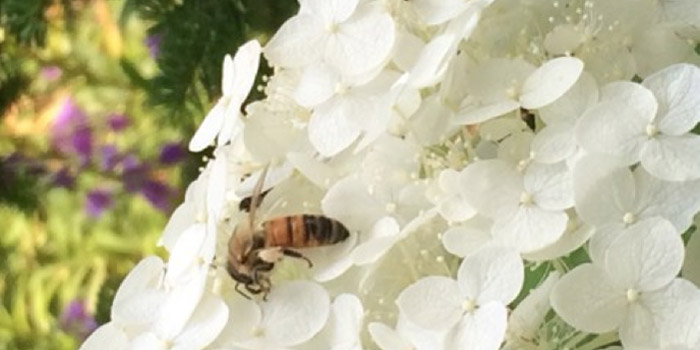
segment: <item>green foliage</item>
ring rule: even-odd
[[[124,6],[120,22],[125,25],[132,14],[136,13],[155,24],[149,30],[149,34],[160,38],[159,53],[157,59],[159,73],[149,80],[149,100],[152,104],[162,107],[165,111],[162,115],[172,124],[177,125],[185,132],[191,133],[209,108],[213,100],[220,95],[221,66],[225,53],[233,54],[236,48],[252,37],[260,37],[264,42],[265,35],[274,31],[287,18],[297,10],[296,1],[290,0],[184,0],[180,1],[166,0],[128,0]],[[140,85],[139,77],[131,81]]]
[[[16,37],[20,43],[27,44],[43,45],[46,37],[47,25],[44,15],[47,9],[51,4],[51,0],[3,0],[0,4],[0,26],[7,28],[10,34]]]
[[[40,183],[40,179],[38,175],[34,174],[25,166],[21,164],[9,164],[0,158],[0,204],[2,204],[15,207],[26,212],[30,212],[38,206],[38,199],[36,195],[42,187]]]

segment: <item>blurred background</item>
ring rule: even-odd
[[[253,36],[264,42],[298,8],[295,0],[0,0],[0,349],[75,349],[93,329],[109,320],[109,307],[119,284],[131,267],[145,255],[164,253],[155,245],[172,210],[181,200],[188,183],[196,177],[204,154],[189,154],[185,148],[191,135],[220,93],[221,65],[225,53],[234,53],[237,47]]]

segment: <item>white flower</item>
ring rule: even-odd
[[[565,321],[581,331],[596,333],[609,332],[619,328],[623,345],[627,342],[639,342],[641,336],[648,343],[658,339],[658,323],[663,318],[663,313],[686,288],[674,281],[683,261],[683,243],[674,227],[667,220],[659,219],[642,222],[619,235],[607,249],[604,260],[580,265],[562,277],[552,292],[551,299],[552,307]]]
[[[467,88],[477,98],[473,100],[465,100],[454,122],[458,124],[476,124],[499,116],[519,108],[532,109],[538,109],[552,103],[563,95],[575,84],[583,70],[583,62],[576,58],[568,57],[559,57],[546,62],[536,69],[528,63],[522,60],[493,59],[475,68]]]
[[[394,43],[395,35],[395,26],[393,18],[372,3],[361,3],[357,0],[307,0],[301,2],[301,6],[298,14],[286,21],[266,46],[265,55],[272,64],[282,67],[299,68],[324,62],[343,75],[348,76],[362,75],[374,71],[388,60]]]
[[[493,220],[492,234],[497,241],[513,246],[521,252],[531,252],[543,248],[559,239],[565,230],[568,218],[564,210],[573,204],[570,175],[565,165],[561,163],[553,165],[531,164],[522,175],[502,160],[484,160],[468,166],[465,171],[466,182],[471,184],[468,194],[468,200],[480,214]]]
[[[588,151],[608,154],[621,157],[630,165],[640,161],[643,168],[654,176],[671,181],[680,181],[700,178],[700,136],[688,133],[700,120],[700,99],[696,99],[700,86],[700,68],[687,64],[679,64],[667,68],[648,77],[642,85],[626,82],[611,83],[602,89],[601,103],[591,108],[581,118],[576,129],[577,141]]]
[[[358,297],[353,294],[340,294],[335,298],[331,306],[331,312],[326,327],[319,334],[316,338],[310,341],[305,348],[310,349],[343,350],[362,350],[362,345],[360,337],[364,319],[364,309],[362,304]]]
[[[189,147],[190,151],[198,152],[210,145],[218,134],[217,145],[221,146],[238,136],[242,128],[241,113],[240,108],[251,90],[258,68],[261,48],[257,40],[252,40],[240,47],[232,60],[229,54],[224,58],[222,84],[222,96],[205,118],[190,142]]]
[[[426,330],[414,325],[409,322],[400,314],[395,329],[393,329],[383,323],[373,322],[368,325],[368,330],[374,342],[383,350],[430,350],[443,348],[446,331],[441,330],[437,331]]]
[[[468,182],[464,181],[464,170],[458,172],[452,169],[446,169],[440,173],[438,180],[439,187],[443,194],[438,204],[439,211],[443,218],[451,222],[467,220],[476,215],[476,211],[471,206],[465,198],[465,194],[468,190],[469,186]]]
[[[331,306],[328,294],[323,287],[313,283],[304,281],[295,281],[275,286],[269,294],[266,302],[256,302],[242,297],[234,292],[227,300],[229,307],[236,316],[229,318],[228,323],[220,335],[215,344],[220,347],[234,347],[250,349],[280,349],[294,346],[304,343],[321,331],[328,319]]]
[[[456,281],[448,277],[436,276],[426,277],[407,287],[399,296],[397,302],[400,311],[408,321],[426,330],[449,330],[445,340],[445,349],[497,349],[502,341],[506,330],[506,305],[516,297],[520,290],[523,280],[523,268],[522,261],[516,252],[506,248],[496,247],[486,247],[464,259],[460,266]]]
[[[610,242],[625,228],[643,220],[659,217],[669,220],[680,233],[685,232],[691,225],[693,216],[700,210],[700,182],[666,182],[649,175],[643,168],[638,168],[633,172],[621,166],[617,159],[598,156],[588,156],[580,160],[574,168],[574,193],[577,213],[583,221],[596,227],[596,232],[590,243],[590,254],[593,260],[600,260]]]
[[[593,77],[589,74],[584,72],[574,86],[560,98],[553,103],[540,109],[539,116],[547,125],[535,135],[532,144],[533,157],[535,161],[546,163],[555,163],[569,158],[576,154],[578,147],[574,133],[576,121],[590,107],[598,102],[599,94],[597,85]]]

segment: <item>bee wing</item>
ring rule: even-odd
[[[257,209],[259,205],[260,197],[265,178],[266,178],[267,172],[269,168],[269,163],[263,170],[255,186],[251,197],[251,201],[249,215],[249,224],[250,232],[255,232],[254,227],[255,229],[255,217]]]

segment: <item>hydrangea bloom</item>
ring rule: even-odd
[[[168,222],[160,242],[170,254],[166,263],[152,256],[139,263],[121,285],[113,304],[111,321],[94,332],[80,349],[335,349],[583,349],[696,349],[700,344],[696,330],[700,319],[699,258],[700,240],[693,218],[700,210],[700,152],[696,127],[700,117],[700,59],[693,51],[700,22],[695,1],[619,0],[544,1],[518,0],[300,0],[300,13],[289,19],[263,48],[252,40],[224,59],[223,94],[192,139],[189,150],[202,151],[219,135],[213,154]],[[334,245],[298,249],[314,266],[297,259],[281,259],[270,272],[272,288],[267,298],[240,295],[227,269],[228,242],[237,225],[247,225],[250,196],[259,180],[266,195],[256,212],[258,225],[272,218],[303,214],[323,215],[339,221],[350,231],[348,238]],[[262,89],[267,96],[240,109],[253,84],[261,51],[274,70]]]

